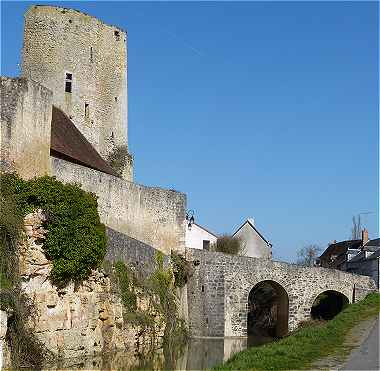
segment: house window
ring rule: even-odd
[[[208,240],[203,240],[203,249],[205,250],[209,250],[210,248],[210,241]]]
[[[85,118],[89,118],[89,104],[87,103],[85,103]]]
[[[70,93],[72,92],[72,74],[70,73],[66,73],[65,76],[65,92]]]

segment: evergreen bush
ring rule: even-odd
[[[64,184],[53,177],[45,176],[27,181],[21,179],[15,174],[1,174],[0,183],[2,197],[6,204],[12,204],[14,209],[15,221],[11,223],[12,214],[1,212],[1,230],[16,238],[18,232],[16,230],[10,231],[8,226],[17,224],[20,229],[19,217],[41,208],[48,215],[44,226],[48,231],[43,245],[45,253],[48,259],[52,260],[53,266],[51,273],[51,279],[57,284],[64,284],[71,280],[79,280],[87,278],[92,269],[99,267],[103,260],[106,250],[106,238],[105,227],[100,221],[97,209],[97,200],[95,195],[84,191],[77,184]]]

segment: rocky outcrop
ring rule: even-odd
[[[29,319],[29,324],[37,337],[54,355],[64,358],[81,357],[92,355],[101,352],[127,348],[133,346],[133,337],[128,336],[128,332],[134,332],[123,324],[123,314],[121,301],[111,284],[110,278],[100,270],[94,270],[88,279],[78,284],[71,282],[64,287],[58,288],[49,281],[49,275],[52,268],[52,262],[47,259],[43,250],[43,240],[46,233],[42,225],[45,215],[40,211],[35,213],[27,215],[25,219],[24,237],[20,246],[20,258],[19,262],[22,290],[31,300],[35,309],[35,317]]]
[[[0,310],[0,371],[3,367],[7,367],[10,363],[10,353],[6,342],[7,322],[7,313],[4,311]]]

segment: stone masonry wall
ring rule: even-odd
[[[117,27],[105,24],[96,18],[72,9],[43,5],[31,6],[25,14],[25,24],[22,57],[22,76],[32,79],[42,84],[54,92],[53,103],[70,117],[77,127],[105,159],[114,146],[127,145],[127,33]],[[66,73],[70,73],[72,78],[72,92],[65,92]],[[128,172],[131,180],[132,174],[130,162]]]
[[[186,198],[184,194],[171,190],[143,186],[91,169],[59,159],[51,157],[52,172],[60,181],[80,184],[84,190],[95,193],[98,197],[98,208],[101,221],[107,226],[130,237],[153,247],[168,255],[171,250],[180,252],[184,250],[185,242],[185,220]]]
[[[157,251],[152,247],[142,242],[132,238],[122,233],[116,231],[111,228],[107,228],[107,253],[105,259],[114,262],[121,261],[136,268],[136,269],[142,276],[147,277],[156,269],[155,255]],[[167,255],[164,255],[164,264],[168,264],[168,259]]]
[[[1,128],[0,132],[1,158],[0,167],[2,171],[17,171],[20,176],[24,178],[30,178],[47,174],[50,172],[50,144],[51,126],[52,92],[41,85],[33,81],[20,78],[11,78],[1,77],[0,83],[1,91]]]
[[[45,231],[42,226],[44,216],[40,212],[27,215],[25,219],[25,237],[20,246],[20,275],[22,279],[22,290],[34,303],[36,314],[30,325],[37,336],[49,350],[63,358],[74,358],[88,356],[101,352],[128,348],[128,338],[123,322],[121,299],[112,291],[110,278],[99,270],[94,270],[88,279],[77,285],[71,282],[63,288],[59,288],[52,284],[48,278],[53,264],[46,258],[40,241],[44,238]],[[133,346],[133,338],[129,345]]]
[[[301,322],[310,318],[310,312],[312,305],[319,294],[327,290],[333,290],[343,294],[351,301],[363,298],[365,294],[376,289],[375,283],[370,277],[356,275],[331,269],[302,267],[286,263],[262,259],[233,256],[225,254],[192,249],[188,253],[194,265],[194,274],[188,284],[189,325],[192,336],[247,336],[248,295],[251,290],[257,283],[267,280],[275,281],[283,287],[288,294],[289,304],[289,330],[294,330]]]

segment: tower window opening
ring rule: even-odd
[[[65,76],[65,92],[70,93],[72,92],[72,74],[70,73],[66,73]]]
[[[85,118],[89,118],[89,104],[87,103],[85,103]]]
[[[117,41],[121,40],[120,39],[120,32],[115,30],[114,33],[114,35]]]
[[[92,64],[93,60],[93,47],[90,47],[90,61]]]

